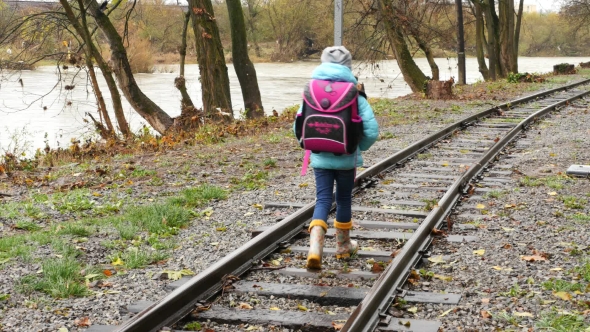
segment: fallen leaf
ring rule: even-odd
[[[513,316],[522,317],[533,317],[535,316],[531,313],[525,312],[515,312],[514,311]]]
[[[120,259],[122,258],[117,257],[117,259],[115,261],[111,262],[111,265],[115,266],[120,265],[124,265],[124,262]]]
[[[507,249],[511,249],[512,247],[512,245],[510,244],[504,244],[502,247],[502,248]]]
[[[299,187],[301,188],[308,187],[308,183],[303,183],[299,184]]]
[[[176,271],[172,270],[165,270],[161,272],[164,273],[168,274],[168,278],[173,281],[181,279],[184,276],[192,275],[196,274],[192,271],[187,269],[183,269],[183,270]]]
[[[408,308],[407,311],[412,313],[415,314],[417,313],[418,309],[417,307],[410,307],[412,308]]]
[[[371,270],[373,273],[379,273],[383,271],[384,269],[384,268],[380,263],[376,262],[375,262],[372,267]]]
[[[564,269],[562,268],[556,267],[558,268],[553,268],[549,270],[551,271],[561,271]]]
[[[442,256],[443,255],[438,255],[440,256],[433,257],[429,257],[428,260],[429,261],[436,264],[440,263],[444,263],[445,261]]]
[[[483,304],[488,304],[490,302],[490,298],[482,298],[481,301]]]
[[[531,256],[521,256],[521,259],[532,262],[535,261],[544,261],[548,260],[544,257],[539,255],[533,255]]]
[[[482,317],[482,318],[487,319],[491,318],[492,316],[489,312],[485,310],[481,310],[480,313]]]
[[[476,209],[481,209],[479,210],[484,209],[485,209],[486,206],[483,204],[477,204],[476,207]]]
[[[112,276],[112,274],[111,270],[105,269],[104,271],[103,269],[103,274],[108,277],[111,276]]]
[[[247,303],[243,302],[240,302],[239,306],[237,307],[241,309],[245,309],[249,310],[253,309],[253,307]]]
[[[552,196],[556,196],[558,194],[555,192],[549,192],[548,195]]]
[[[299,310],[304,311],[308,311],[308,309],[304,306],[300,304],[299,303],[297,307],[298,309]]]
[[[280,311],[281,309],[277,307],[271,307],[270,310],[276,311]]]
[[[256,209],[262,210],[263,208],[264,207],[260,204],[254,204],[253,207],[258,208]]]
[[[443,281],[452,281],[452,276],[446,276],[435,274],[434,273],[433,278],[436,278]]]
[[[332,325],[335,330],[339,330],[343,328],[344,324],[345,323],[338,323],[334,321],[333,320]]]
[[[566,301],[570,301],[572,299],[572,295],[567,292],[561,291],[559,292],[554,292],[553,294],[554,296]]]
[[[453,308],[452,308],[448,310],[439,315],[439,317],[443,317],[445,316],[453,310]]]
[[[475,255],[483,256],[485,253],[485,249],[480,249],[478,250],[474,250],[473,253]]]
[[[91,323],[89,317],[80,317],[82,318],[75,319],[74,324],[75,326],[80,327],[87,327],[91,326]]]
[[[441,165],[444,167],[445,167],[449,166],[449,162],[447,161],[443,161]]]
[[[435,236],[440,235],[444,236],[448,235],[442,230],[440,230],[435,228],[432,230],[432,234]]]

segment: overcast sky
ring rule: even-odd
[[[560,7],[560,4],[559,6],[560,1],[556,0],[525,0],[524,3],[527,4],[533,4],[537,5],[537,10],[547,10],[558,11]]]

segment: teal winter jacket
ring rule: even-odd
[[[310,166],[314,168],[345,170],[363,166],[363,161],[360,151],[366,151],[374,144],[378,137],[379,132],[377,120],[376,120],[372,109],[369,103],[364,97],[359,95],[358,100],[358,112],[363,124],[363,134],[359,143],[356,153],[348,155],[337,155],[328,152],[312,153]],[[335,81],[342,81],[354,83],[355,85],[358,83],[351,70],[347,67],[342,65],[331,63],[321,63],[312,73],[312,79]],[[298,114],[302,113],[302,106],[299,107]],[[295,131],[295,123],[293,127]]]

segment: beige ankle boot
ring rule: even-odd
[[[334,226],[336,229],[336,239],[337,243],[336,252],[336,259],[349,259],[353,255],[357,253],[358,249],[358,245],[356,241],[350,239],[350,230],[352,227],[352,220],[346,223],[335,221]]]
[[[316,219],[311,222],[309,227],[310,237],[310,246],[307,258],[307,268],[314,269],[321,269],[321,263],[323,251],[324,241],[324,236],[327,230],[327,224],[322,220]]]

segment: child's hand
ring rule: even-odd
[[[360,92],[366,93],[365,92],[364,84],[362,83],[358,83],[357,86],[357,90]]]
[[[367,96],[365,92],[364,84],[362,83],[358,83],[357,86],[356,85],[358,91],[360,95],[364,97],[366,100],[367,98]]]

